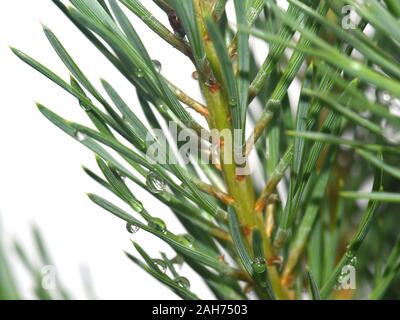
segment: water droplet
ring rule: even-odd
[[[165,233],[167,229],[166,224],[164,221],[159,218],[151,218],[148,223],[149,227],[153,228],[160,232]]]
[[[115,169],[115,173],[118,175],[121,180],[126,180],[126,175],[119,170],[120,169]],[[108,166],[114,168],[110,162],[107,162]]]
[[[379,90],[377,93],[378,102],[385,105],[389,104],[392,100],[392,97],[388,91],[384,91]]]
[[[348,248],[345,254],[347,260],[350,265],[355,266],[357,263],[357,256],[356,258],[355,253]]]
[[[153,64],[155,68],[158,72],[161,72],[162,68],[162,65],[160,61],[156,60],[152,60]]]
[[[266,271],[266,268],[265,259],[258,257],[254,260],[254,261],[252,265],[253,269],[256,273],[262,273]]]
[[[180,234],[182,235],[178,235],[178,240],[181,244],[186,246],[190,248],[193,247],[194,241],[195,241],[194,237],[188,234]]]
[[[184,277],[179,277],[175,279],[176,283],[183,288],[188,290],[190,287],[190,283],[188,279]]]
[[[157,266],[160,271],[160,272],[165,273],[166,273],[167,269],[167,265],[163,260],[159,259],[154,259],[153,261]]]
[[[235,107],[237,104],[237,100],[234,98],[232,98],[229,100],[229,104],[231,107]]]
[[[354,257],[354,253],[350,250],[347,250],[345,254],[347,259],[350,259]]]
[[[134,224],[127,223],[126,226],[127,231],[132,234],[134,234],[138,232],[140,230],[138,226],[136,225],[132,225]]]
[[[83,141],[88,137],[83,133],[79,131],[76,131],[75,136],[77,140],[82,142]]]
[[[227,219],[227,213],[226,211],[219,208],[217,208],[216,213],[215,215],[217,219],[222,221]]]
[[[138,68],[135,70],[135,73],[136,77],[140,78],[144,77],[145,74],[144,73],[142,69]]]
[[[196,71],[195,70],[192,74],[192,78],[195,80],[198,80],[199,78],[199,73]]]
[[[167,112],[168,110],[168,108],[166,104],[162,103],[160,104],[159,105],[160,112]]]
[[[158,174],[156,172],[150,171],[147,176],[146,179],[146,184],[149,189],[150,192],[156,194],[163,192],[165,190],[166,186],[165,180]]]

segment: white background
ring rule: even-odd
[[[101,89],[99,78],[105,78],[114,86],[133,109],[138,108],[134,90],[92,46],[86,39],[49,0],[13,0],[3,1],[0,13],[0,150],[0,212],[2,223],[5,227],[7,244],[11,245],[14,239],[20,240],[29,252],[33,254],[30,228],[33,223],[39,225],[48,243],[60,277],[76,298],[85,299],[80,272],[83,266],[90,270],[97,298],[106,299],[173,299],[177,297],[125,258],[123,251],[135,252],[129,242],[131,237],[126,231],[124,223],[92,204],[86,196],[85,192],[94,192],[104,196],[109,195],[85,175],[79,165],[84,164],[92,169],[96,168],[94,157],[89,151],[48,122],[36,109],[34,101],[38,101],[68,119],[86,123],[85,116],[74,99],[48,80],[16,58],[9,49],[9,45],[19,48],[44,64],[68,81],[69,73],[52,49],[43,33],[40,22],[44,23],[53,30],[76,61],[97,87]],[[197,85],[191,78],[193,68],[185,57],[160,40],[130,13],[130,16],[153,58],[159,60],[163,64],[162,74],[199,99]],[[166,220],[169,228],[175,232],[180,232],[180,227],[165,208],[144,192],[136,191],[151,213]],[[163,244],[141,231],[132,237],[156,256],[161,249],[172,254]],[[181,274],[191,279],[193,290],[202,298],[212,297],[200,280],[193,276],[190,270],[184,268]],[[21,285],[29,298],[29,281],[22,268],[17,265]],[[146,0],[144,4],[150,9],[154,8],[152,1]],[[168,24],[165,16],[157,9],[161,20]],[[259,54],[264,57],[267,53],[265,47]]]

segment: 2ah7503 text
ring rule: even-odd
[[[198,304],[194,308],[179,306],[164,306],[161,304],[158,306],[154,306],[152,312],[153,315],[176,315],[182,318],[183,317],[188,314],[205,315],[245,315],[249,312],[246,305],[229,305],[225,304],[213,305],[202,305]]]

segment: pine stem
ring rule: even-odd
[[[229,162],[223,161],[227,158],[234,159],[234,150],[230,150],[231,155],[224,155],[224,148],[221,148],[221,165],[224,178],[229,194],[234,201],[232,205],[234,206],[242,227],[242,232],[250,245],[251,241],[252,231],[256,228],[263,231],[263,240],[265,255],[268,259],[273,259],[274,257],[269,238],[266,235],[262,217],[257,215],[254,210],[255,200],[255,194],[252,179],[250,175],[241,176],[237,174],[237,165],[233,162]],[[200,0],[195,1],[198,23],[204,40],[206,55],[217,81],[205,78],[203,74],[200,74],[201,87],[208,105],[209,115],[209,122],[212,129],[216,129],[220,132],[227,130],[233,133],[232,116],[227,96],[217,79],[222,79],[219,62],[205,25],[204,18],[210,15],[210,8],[206,6]],[[271,265],[268,268],[273,288],[280,299],[289,299],[281,283],[280,278],[275,266]]]

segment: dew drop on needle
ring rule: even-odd
[[[165,222],[162,219],[158,218],[151,218],[148,223],[149,227],[153,228],[158,231],[164,233],[167,231],[167,227]]]
[[[147,175],[146,180],[146,184],[149,189],[150,192],[156,194],[163,192],[165,190],[166,186],[165,180],[158,174],[156,172],[150,171]]]
[[[159,259],[154,259],[153,261],[154,263],[162,273],[166,273],[167,269],[167,265],[166,264],[163,260]]]
[[[157,71],[157,72],[161,72],[162,68],[162,65],[160,61],[156,60],[152,60],[154,66]]]
[[[194,237],[188,234],[180,234],[182,235],[178,235],[178,239],[179,243],[180,243],[185,246],[190,248],[193,247],[194,241],[195,241]]]
[[[132,225],[134,224],[127,223],[126,226],[127,231],[132,234],[136,234],[140,229],[139,228],[137,225]]]
[[[81,142],[85,140],[88,137],[85,134],[80,131],[76,131],[75,136],[77,140]]]
[[[266,271],[266,267],[265,260],[263,258],[257,257],[259,258],[255,258],[252,264],[253,270],[257,273],[262,273]]]
[[[177,279],[175,280],[177,284],[183,288],[188,290],[189,288],[190,290],[190,283],[188,279],[184,277],[177,277],[179,278],[175,278]]]

